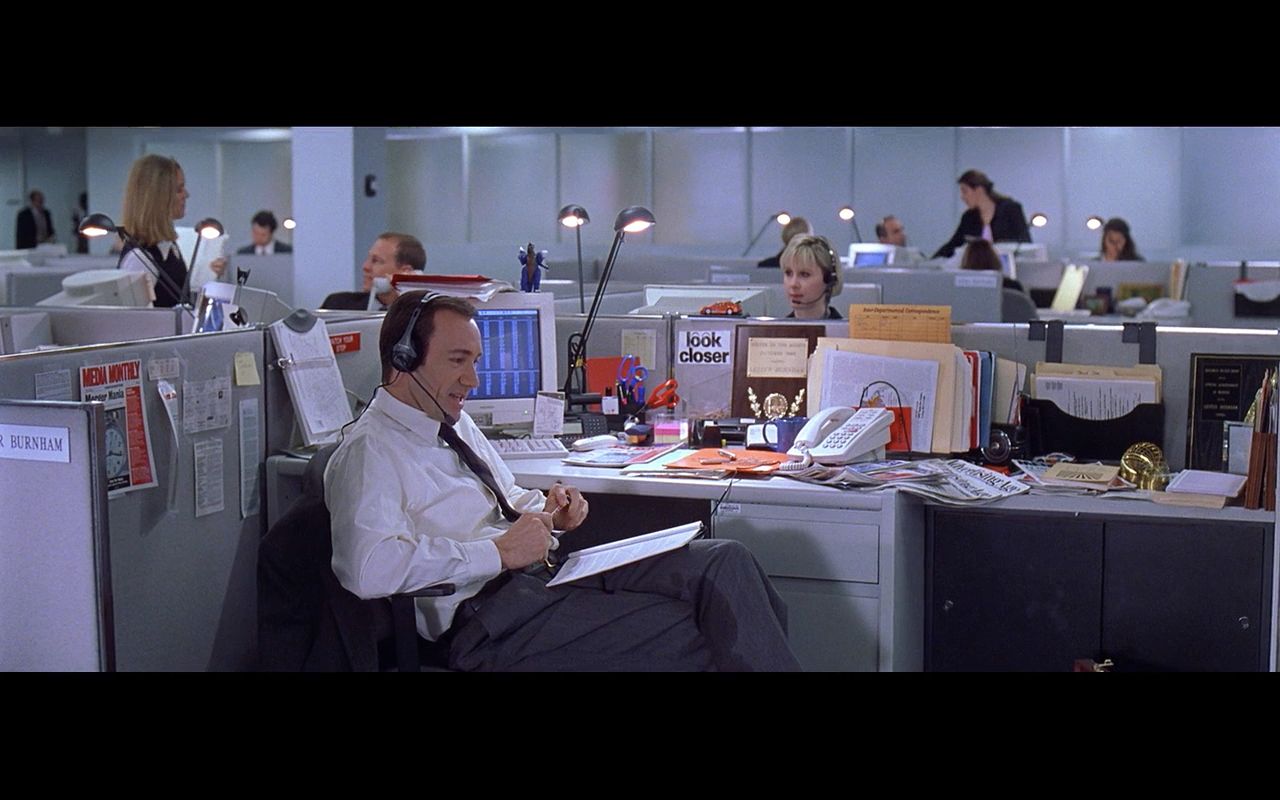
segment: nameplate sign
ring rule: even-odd
[[[954,281],[954,286],[958,288],[993,288],[998,285],[1000,274],[993,271],[985,271],[981,272],[973,271],[968,274],[961,273],[956,275]]]
[[[0,424],[0,458],[14,460],[55,462],[70,463],[69,442],[69,428],[4,424]]]

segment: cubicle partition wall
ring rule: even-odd
[[[116,667],[113,627],[105,461],[105,414],[101,403],[0,401],[0,579],[0,671],[111,671]]]
[[[851,268],[843,272],[845,284],[875,283],[881,287],[881,302],[888,304],[947,305],[952,307],[951,318],[953,323],[986,322],[1000,322],[1002,305],[1000,274],[988,271],[957,271],[925,268],[905,269],[883,268]]]
[[[1193,353],[1212,354],[1273,355],[1280,359],[1280,334],[1275,330],[1253,330],[1213,331],[1182,327],[1156,328],[1154,346],[1155,363],[1162,367],[1165,420],[1163,449],[1171,470],[1184,469],[1191,385],[1190,362]],[[1124,341],[1124,325],[1082,325],[1066,324],[1063,329],[1062,362],[1067,363],[1130,366],[1140,363],[1141,345],[1137,339],[1130,343]],[[1037,362],[1045,360],[1046,341],[1029,339],[1034,324],[992,325],[973,324],[952,327],[954,344],[967,349],[989,350],[1000,356],[1028,365],[1028,374]]]
[[[672,319],[671,370],[679,385],[681,400],[679,412],[692,418],[721,418],[730,416],[732,406],[733,348],[736,327],[744,325],[813,324],[805,320],[746,320],[738,318],[683,316]],[[849,337],[849,323],[843,320],[823,320],[827,337]]]
[[[1265,265],[1250,262],[1244,270],[1239,263],[1196,263],[1189,268],[1185,298],[1191,303],[1191,319],[1196,327],[1245,328],[1274,328],[1280,325],[1280,300],[1270,304],[1271,308],[1255,309],[1260,312],[1269,312],[1259,316],[1237,316],[1236,301],[1236,283],[1242,276],[1253,281],[1280,281],[1280,267],[1273,262]]]
[[[238,271],[248,270],[249,274],[244,284],[249,287],[274,292],[286,305],[293,306],[294,284],[294,263],[292,254],[253,255],[232,254],[228,256],[227,278],[233,281],[237,279]]]
[[[263,528],[259,499],[266,438],[262,427],[267,405],[262,380],[264,332],[259,328],[0,357],[0,390],[6,398],[79,400],[82,367],[107,366],[102,376],[128,378],[133,370],[109,366],[137,362],[136,385],[141,394],[128,416],[141,409],[146,421],[150,471],[157,485],[146,488],[143,470],[129,477],[143,487],[118,493],[106,503],[112,536],[109,545],[116,667],[123,671],[176,670],[244,670],[256,667],[256,555]],[[70,515],[91,507],[95,497],[92,489],[51,481],[24,502],[42,507],[44,514],[26,533],[42,541]],[[109,452],[105,455],[109,486],[121,481],[119,466],[126,451],[133,467],[147,461],[139,437],[128,428],[126,414],[107,406]],[[161,379],[173,385],[172,419],[158,388]],[[49,502],[32,503],[32,497],[45,497]]]
[[[587,358],[617,357],[629,353],[640,356],[642,362],[657,376],[665,380],[670,359],[670,317],[654,315],[610,315],[600,314],[595,321],[587,345]],[[556,322],[557,353],[560,360],[559,372],[562,383],[566,375],[569,337],[583,330],[587,315],[557,313]],[[647,358],[651,349],[654,358]]]

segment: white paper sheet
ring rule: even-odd
[[[34,377],[35,389],[34,400],[64,400],[69,401],[73,399],[70,369],[62,369],[38,373]]]
[[[219,512],[224,509],[223,446],[221,439],[213,438],[194,442],[195,517],[200,517]]]
[[[240,484],[240,510],[242,519],[255,514],[259,513],[258,470],[259,459],[258,454],[260,437],[258,403],[257,398],[247,398],[240,401],[239,410]]]
[[[286,361],[282,370],[306,446],[336,441],[339,429],[353,418],[324,321],[317,319],[312,328],[303,334],[287,327],[282,320],[269,326],[276,349]]]
[[[571,555],[547,586],[554,586],[593,575],[678,548],[695,538],[702,529],[701,521],[684,525],[578,551]]]
[[[183,431],[189,435],[229,427],[231,423],[232,413],[232,393],[230,376],[223,376],[202,381],[183,381]]]
[[[886,407],[902,405],[912,408],[910,435],[912,451],[928,452],[932,441],[938,365],[935,361],[905,359],[826,349],[822,383],[818,410],[838,406],[856,406],[864,396],[876,399],[877,403]],[[891,388],[877,381],[891,383]]]

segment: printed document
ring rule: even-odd
[[[700,521],[577,551],[570,555],[560,568],[556,575],[547,585],[554,586],[594,575],[681,547],[694,539],[702,531],[703,525]]]

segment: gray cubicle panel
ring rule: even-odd
[[[294,265],[293,254],[251,255],[232,254],[227,257],[229,262],[226,276],[233,281],[237,279],[237,270],[248,269],[250,273],[244,285],[254,288],[273,292],[287,305],[293,306],[294,282]]]
[[[1198,327],[1249,328],[1275,327],[1280,325],[1280,316],[1266,317],[1237,317],[1235,306],[1235,284],[1242,276],[1240,263],[1191,264],[1188,270],[1185,299],[1191,303],[1190,313],[1193,324]],[[1251,261],[1244,273],[1247,278],[1254,280],[1280,280],[1280,268],[1273,264],[1259,264]]]
[[[17,305],[22,306],[33,305],[39,301],[58,293],[62,290],[62,280],[66,277],[81,271],[86,268],[50,267],[18,264],[0,266],[0,305]]]
[[[676,413],[695,418],[722,418],[730,416],[732,406],[733,344],[735,327],[744,325],[813,324],[807,320],[780,319],[756,320],[728,317],[681,316],[672,319],[672,374],[676,379],[681,400]],[[827,337],[848,338],[850,324],[844,320],[823,320]]]
[[[108,500],[116,666],[121,671],[252,670],[257,662],[256,581],[257,546],[264,530],[259,499],[266,438],[263,429],[265,397],[263,384],[240,386],[235,383],[233,363],[238,353],[252,358],[260,382],[264,357],[262,329],[248,329],[0,357],[0,384],[8,398],[33,399],[38,385],[46,399],[78,399],[80,367],[139,359],[142,395],[157,486],[127,492]],[[178,391],[176,438],[153,375],[166,376]],[[207,513],[196,517],[196,442],[207,456],[202,461]],[[56,497],[59,505],[77,503],[70,486],[54,482],[43,491]],[[199,388],[205,404],[192,403]],[[241,517],[242,494],[250,512]],[[221,490],[222,509],[214,500]],[[229,400],[223,383],[230,382]]]
[[[1184,468],[1190,401],[1190,360],[1193,353],[1218,353],[1280,356],[1280,333],[1276,330],[1252,330],[1210,331],[1186,327],[1156,328],[1156,362],[1162,368],[1165,417],[1163,451],[1171,468],[1176,470]],[[1062,359],[1064,363],[1129,366],[1139,363],[1139,344],[1122,342],[1123,326],[1067,324],[1064,328]],[[1037,362],[1045,359],[1045,342],[1029,340],[1030,325],[1024,324],[991,325],[973,324],[952,327],[953,342],[962,348],[992,351],[998,356],[1027,364],[1029,376]]]
[[[159,338],[180,335],[190,330],[192,319],[189,312],[180,308],[140,308],[101,306],[16,306],[3,308],[3,314],[44,314],[48,316],[53,345],[72,347]]]
[[[115,666],[105,460],[105,416],[102,403],[34,402],[0,400],[0,532],[0,671],[111,671]]]
[[[945,305],[952,307],[952,323],[997,322],[1001,320],[1002,297],[1000,275],[991,271],[933,269],[921,267],[907,269],[885,268],[847,268],[843,274],[845,283],[874,283],[880,285],[882,293],[881,301],[886,304]]]
[[[670,317],[658,315],[601,314],[596,317],[587,345],[587,358],[617,357],[625,354],[623,348],[624,336],[631,343],[652,341],[654,356],[652,364],[645,364],[665,379],[669,363]],[[582,331],[587,316],[578,313],[561,315],[557,309],[556,324],[556,334],[559,371],[567,368],[568,340],[572,335]],[[561,379],[567,377],[563,372],[559,372]]]
[[[1025,289],[1056,289],[1061,280],[1064,264],[1060,261],[1032,262],[1024,262],[1020,260],[1016,262],[1016,278]]]

